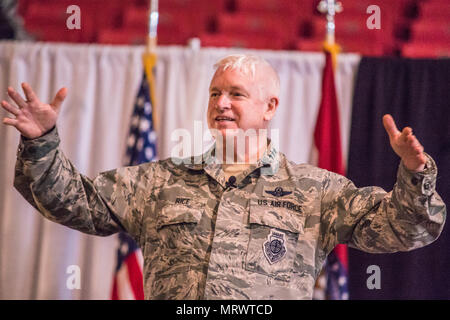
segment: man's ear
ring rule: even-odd
[[[277,97],[271,97],[267,103],[266,104],[266,109],[264,115],[264,120],[266,121],[270,121],[273,117],[278,107],[279,101]]]

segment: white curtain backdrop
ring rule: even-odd
[[[56,44],[0,41],[0,99],[5,100],[8,85],[19,90],[21,82],[29,82],[42,101],[49,102],[60,87],[66,86],[69,90],[57,124],[62,141],[60,146],[81,173],[93,178],[100,172],[122,165],[131,112],[143,72],[141,58],[144,47]],[[118,243],[116,235],[103,238],[86,235],[48,221],[32,208],[13,187],[14,169],[19,133],[13,128],[0,124],[0,299],[109,299]],[[172,141],[171,136],[175,129],[183,128],[188,130],[194,140],[194,123],[198,120],[203,132],[207,131],[205,113],[207,104],[209,83],[213,74],[213,64],[223,56],[244,50],[207,48],[198,50],[181,47],[159,47],[156,74],[159,123],[158,152],[160,158],[170,157],[172,148],[181,141]],[[280,149],[294,162],[308,162],[312,146],[312,136],[320,100],[322,72],[324,58],[323,54],[277,51],[248,51],[266,58],[279,73],[281,81],[280,106],[270,128],[280,131]],[[360,59],[357,54],[339,55],[336,77],[337,92],[340,106],[344,154],[347,155],[354,79]],[[67,269],[75,264],[81,270],[81,289],[69,289],[66,284],[70,276]],[[0,118],[7,115],[2,108]]]

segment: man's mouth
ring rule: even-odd
[[[229,117],[221,116],[217,116],[215,119],[215,121],[221,121],[219,122],[225,121],[223,122],[228,121],[236,121],[233,118]]]

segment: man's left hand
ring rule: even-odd
[[[423,146],[419,143],[418,139],[414,136],[410,127],[405,127],[400,133],[391,115],[387,114],[383,116],[383,124],[389,136],[391,146],[395,152],[402,160],[407,169],[414,172],[420,172],[424,170],[427,159],[423,152],[424,150]]]

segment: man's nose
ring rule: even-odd
[[[230,108],[231,106],[231,102],[229,98],[226,94],[221,94],[218,99],[217,102],[217,108],[222,109]]]

